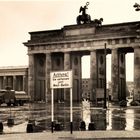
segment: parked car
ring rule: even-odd
[[[5,90],[0,90],[0,105],[4,103],[8,104],[7,105],[7,106],[14,105],[12,106],[20,105],[20,106],[24,105],[24,103],[29,101],[30,98],[29,97],[24,91],[19,91],[11,90],[7,90],[3,89]]]

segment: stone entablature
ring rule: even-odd
[[[10,76],[19,75],[27,75],[28,71],[28,66],[9,66],[5,67],[0,67],[0,76],[9,76],[12,75]]]
[[[28,42],[24,43],[28,48],[28,53],[44,53],[59,52],[72,51],[76,51],[81,50],[79,51],[90,50],[88,51],[99,49],[103,49],[104,47],[104,43],[107,43],[107,48],[109,49],[118,48],[122,48],[134,47],[132,48],[139,46],[139,40],[137,37],[138,35],[137,30],[139,29],[140,23],[140,22],[127,22],[129,23],[112,24],[108,25],[104,25],[101,27],[95,28],[95,26],[91,24],[77,25],[64,26],[62,29],[58,30],[42,31],[34,32],[30,32],[31,38]]]
[[[104,43],[109,42],[104,40],[102,41],[98,41],[90,42],[92,41],[78,42],[70,43],[66,42],[69,44],[57,44],[47,45],[43,45],[31,47],[28,48],[28,52],[29,54],[44,53],[60,52],[79,51],[89,51],[101,49],[104,49]],[[136,43],[131,42],[128,38],[127,44],[121,43],[122,39],[121,40],[120,38],[119,43],[115,44],[113,39],[112,43],[108,44],[107,45],[107,49],[123,48],[132,48],[139,47],[139,43],[136,39],[132,40]],[[132,52],[132,49],[130,49],[129,52]]]
[[[81,38],[82,42],[84,40],[89,41],[109,39],[130,38],[134,38],[137,36],[137,32],[140,22],[130,22],[126,23],[104,25],[102,27],[96,28],[95,27],[95,26],[91,24],[77,25],[64,26],[63,28],[59,30],[41,31],[34,32],[30,32],[31,38],[31,40],[24,44],[31,46],[37,45],[45,43],[46,45],[59,43],[66,43],[66,42],[70,43],[69,41],[75,42],[80,41]]]

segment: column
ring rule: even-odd
[[[0,89],[2,89],[3,83],[3,78],[4,77],[0,76]]]
[[[28,76],[28,93],[31,97],[31,100],[34,101],[34,94],[35,88],[34,90],[35,86],[34,83],[36,82],[34,81],[35,79],[34,64],[34,54],[29,54],[29,63]]]
[[[64,55],[64,70],[70,70],[70,52],[65,52]]]
[[[118,101],[118,97],[119,87],[119,79],[118,81],[119,77],[119,72],[118,74],[119,68],[119,64],[118,60],[119,62],[118,55],[118,50],[116,49],[112,49],[112,57],[111,70],[112,74],[111,72],[112,76],[111,74],[112,78],[111,76],[112,84],[111,83],[112,96],[112,100],[114,101]]]
[[[24,74],[22,77],[23,81],[23,85],[22,90],[26,92],[26,76]]]
[[[70,70],[71,66],[69,65],[71,64],[70,61],[70,52],[65,52],[64,55],[64,70]],[[64,99],[65,101],[69,101],[70,99],[70,90],[68,89],[64,89]]]
[[[119,90],[118,97],[119,101],[124,100],[126,100],[126,71],[125,73],[126,69],[125,54],[124,52],[119,52],[118,56],[119,54]]]
[[[134,100],[136,100],[140,101],[140,47],[136,47],[135,49],[134,47]]]
[[[70,57],[71,64],[70,64],[73,71],[73,101],[80,102],[81,102],[82,94],[82,89],[81,74],[81,55],[76,53],[72,53],[71,55],[71,59]]]
[[[46,102],[49,101],[51,101],[51,97],[50,84],[50,73],[52,65],[51,62],[52,64],[51,59],[51,53],[46,53],[46,95],[45,96]]]
[[[4,90],[7,86],[7,77],[5,75],[3,78],[3,88]]]
[[[16,76],[13,76],[13,90],[16,90]]]
[[[90,91],[91,89],[90,97],[91,102],[92,101],[96,101],[96,95],[97,81],[97,59],[96,50],[94,50],[90,52]]]

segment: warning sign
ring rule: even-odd
[[[51,86],[52,89],[57,88],[71,88],[72,86],[72,71],[60,71],[58,72],[51,72],[50,74],[50,78],[51,82],[50,80]]]

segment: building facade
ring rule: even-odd
[[[12,67],[8,66],[9,67],[0,67],[0,90],[5,90],[7,86],[8,87],[12,87],[10,88],[16,91],[26,91],[24,92],[28,93],[28,67],[26,66],[21,66],[17,67],[19,66]]]

